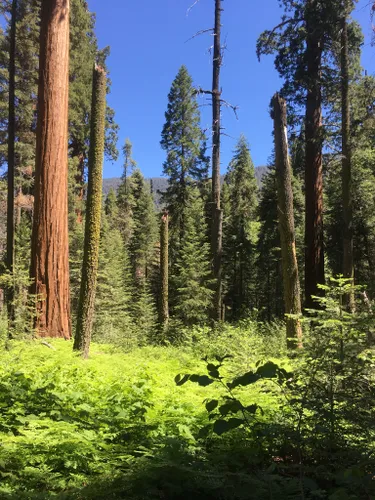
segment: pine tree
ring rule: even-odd
[[[225,199],[223,206],[225,210],[224,225],[224,277],[226,293],[224,300],[231,310],[230,316],[236,320],[247,315],[250,309],[256,307],[256,283],[255,279],[256,253],[256,247],[258,236],[257,210],[258,206],[258,192],[254,166],[250,155],[249,146],[245,137],[241,136],[237,144],[234,155],[225,178]]]
[[[206,238],[207,233],[204,209],[204,205],[200,196],[200,191],[196,188],[190,189],[188,204],[185,209],[184,220],[184,234],[181,244],[181,251],[176,266],[176,274],[171,278],[175,282],[176,296],[176,304],[174,310],[176,315],[186,326],[205,323],[209,318],[209,314],[211,309],[213,292],[212,289],[212,277],[210,265],[210,251],[209,244]]]
[[[132,237],[133,227],[133,212],[132,212],[134,201],[132,197],[131,180],[130,176],[132,172],[136,167],[136,163],[132,157],[132,145],[129,139],[127,137],[123,149],[124,162],[123,167],[123,172],[117,194],[117,202],[119,209],[120,218],[119,219],[119,226],[124,239],[125,244],[128,245]]]
[[[349,90],[349,49],[347,11],[346,5],[348,1],[344,0],[344,9],[341,24],[341,95],[342,155],[342,183],[343,217],[344,226],[343,235],[343,274],[344,278],[350,279],[354,286],[354,266],[353,243],[353,209],[352,176],[352,152],[350,140],[350,113]],[[355,307],[354,290],[345,298],[349,310],[353,312]]]
[[[15,129],[16,125],[15,106],[15,90],[16,48],[17,4],[17,0],[12,0],[10,37],[9,50],[9,88],[8,111],[8,162],[7,181],[8,185],[7,202],[7,265],[9,274],[13,274],[14,268],[14,254],[15,232],[14,202],[15,184]],[[7,291],[8,318],[10,327],[15,320],[14,305],[14,287],[10,286]]]
[[[80,296],[78,309],[76,333],[74,341],[74,349],[81,351],[83,357],[88,358],[91,339],[97,279],[99,253],[102,200],[102,175],[104,152],[104,145],[106,98],[106,75],[102,67],[96,66],[94,70],[91,115],[91,132],[89,166],[88,195],[87,199],[85,237]]]
[[[134,347],[137,343],[137,339],[134,325],[131,315],[134,297],[135,293],[131,273],[129,256],[119,229],[113,223],[112,213],[105,214],[105,210],[102,216],[97,290],[95,304],[95,315],[93,331],[93,339],[102,342],[109,342],[124,347]]]
[[[272,30],[264,31],[257,42],[257,55],[276,53],[275,65],[279,73],[285,80],[282,90],[282,95],[288,98],[291,111],[289,115],[291,125],[301,122],[301,110],[304,114],[305,148],[305,276],[305,299],[307,307],[312,307],[314,303],[312,297],[321,294],[318,284],[324,282],[323,219],[323,153],[324,132],[322,124],[324,97],[332,97],[332,89],[339,88],[334,84],[338,66],[334,64],[337,36],[341,23],[343,5],[341,0],[328,1],[318,0],[298,0],[292,4],[287,0],[283,0],[284,14],[281,23]],[[350,1],[349,11],[354,3]],[[324,62],[326,72],[322,72]]]
[[[69,277],[67,181],[68,175],[68,109],[69,45],[69,0],[52,0],[42,4],[40,49],[40,59],[38,101],[38,117],[36,157],[35,202],[32,241],[31,276],[33,280],[32,293],[43,299],[38,301],[36,326],[38,334],[42,336],[59,337],[69,339],[71,335]]]
[[[208,163],[204,153],[205,138],[200,127],[200,114],[191,77],[188,72],[186,67],[182,66],[173,82],[168,97],[168,106],[165,116],[165,122],[162,132],[161,146],[166,151],[167,157],[163,167],[163,172],[168,178],[168,187],[162,198],[163,202],[166,206],[170,215],[170,258],[173,265],[177,258],[180,244],[184,234],[184,214],[187,203],[189,187],[193,184],[201,181],[207,177]]]
[[[131,257],[134,276],[136,282],[143,281],[148,279],[151,264],[155,250],[155,246],[157,238],[157,224],[154,204],[149,185],[145,180],[140,170],[136,169],[133,173],[130,180],[130,192],[133,205],[132,209],[133,219],[133,231],[131,239],[129,243],[129,249]]]

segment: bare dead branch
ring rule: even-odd
[[[223,99],[221,99],[220,102],[225,106],[233,110],[234,113],[237,120],[238,120],[238,116],[237,112],[239,108],[239,106],[233,105],[225,100]]]
[[[194,89],[194,95],[207,94],[212,95],[212,91],[211,90],[207,90],[203,89],[200,87]]]
[[[190,12],[194,7],[194,6],[198,4],[200,0],[195,0],[193,4],[187,9],[186,16],[188,16]]]
[[[209,28],[207,29],[199,30],[199,31],[195,33],[192,37],[185,41],[185,43],[189,42],[190,41],[196,37],[209,32],[213,33],[214,29],[213,28]]]

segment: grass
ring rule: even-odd
[[[191,383],[178,388],[173,380],[178,373],[205,373],[205,363],[200,359],[207,348],[213,353],[216,342],[195,342],[188,348],[148,347],[126,353],[114,352],[111,346],[92,344],[90,360],[84,361],[73,353],[71,342],[51,341],[53,350],[37,341],[14,341],[4,350],[0,363],[0,498],[9,499],[64,498],[127,498],[131,499],[182,498],[262,498],[253,495],[265,488],[264,483],[252,474],[236,473],[253,460],[251,446],[233,431],[224,440],[213,437],[198,439],[199,430],[210,422],[203,402],[221,395],[223,390],[215,385],[204,387]],[[242,398],[246,402],[259,404],[270,413],[280,395],[268,386],[243,390]],[[228,365],[228,373],[240,371],[254,363],[261,350],[258,338],[256,349],[247,338],[247,352],[237,346],[243,356]],[[234,347],[233,332],[226,332],[228,345]],[[233,467],[235,460],[242,461],[241,467]],[[222,350],[225,343],[222,338],[217,344]]]

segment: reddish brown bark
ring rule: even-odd
[[[305,167],[305,291],[305,306],[309,308],[316,306],[312,296],[318,296],[322,294],[317,284],[324,284],[323,215],[323,182],[322,159],[322,110],[321,77],[322,42],[317,27],[313,21],[314,17],[308,15],[306,24],[307,34],[307,46],[306,50],[308,82],[305,122],[306,152]],[[314,2],[310,1],[310,7],[314,9]]]
[[[342,189],[343,211],[343,220],[344,224],[343,231],[343,274],[344,278],[350,279],[352,284],[354,284],[354,266],[353,243],[353,211],[352,188],[352,160],[350,138],[350,112],[349,89],[349,62],[348,43],[347,8],[346,1],[344,3],[345,14],[342,19],[341,42],[341,96],[342,100],[341,104],[342,118]],[[345,297],[346,304],[349,311],[354,312],[355,306],[354,290]]]
[[[68,236],[68,204],[67,191],[68,169],[68,87],[69,65],[69,0],[44,0],[42,4],[41,19],[39,79],[35,185],[35,202],[32,241],[31,277],[34,281],[31,292],[37,296],[37,307],[36,330],[40,337],[57,337],[69,339],[71,335],[69,287]]]
[[[17,0],[12,0],[11,19],[10,40],[9,59],[9,96],[8,119],[8,158],[7,189],[7,252],[6,256],[8,271],[13,274],[14,268],[14,251],[15,229],[15,209],[14,205],[15,197],[15,128],[16,124],[15,115],[15,67],[16,45],[16,28]],[[9,326],[12,326],[15,319],[14,300],[14,287],[10,286],[7,291],[7,305]]]

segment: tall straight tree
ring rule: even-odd
[[[168,187],[163,196],[163,200],[168,210],[170,218],[170,234],[171,238],[170,253],[172,263],[176,261],[181,241],[184,235],[184,215],[187,204],[189,187],[194,183],[199,182],[207,177],[208,162],[204,154],[205,138],[200,126],[200,114],[192,79],[186,67],[182,66],[172,84],[168,97],[168,106],[165,116],[165,123],[162,130],[161,146],[166,151],[167,157],[163,167],[163,172],[168,178]]]
[[[278,204],[278,215],[282,262],[285,312],[286,314],[287,336],[290,347],[302,346],[302,331],[300,321],[297,316],[301,314],[301,307],[300,290],[298,268],[296,251],[292,179],[292,172],[289,157],[288,147],[286,101],[276,93],[272,100],[272,108],[274,123],[274,134],[276,159],[275,157]]]
[[[211,246],[212,250],[215,284],[215,290],[213,306],[213,316],[215,320],[220,321],[222,317],[222,237],[223,215],[221,208],[221,187],[220,164],[221,122],[221,102],[220,71],[222,64],[221,27],[222,0],[215,0],[214,46],[213,53],[213,68],[212,91],[212,205],[213,209],[212,218],[212,233]]]
[[[89,171],[84,250],[79,304],[78,309],[76,333],[74,341],[74,349],[81,351],[84,358],[88,357],[92,331],[94,309],[97,279],[99,255],[102,201],[102,173],[104,152],[105,130],[106,92],[107,85],[105,71],[97,65],[94,70],[91,118],[92,122],[91,129],[89,160]]]
[[[50,0],[42,2],[41,19],[37,138],[35,178],[35,201],[32,237],[31,276],[33,283],[31,290],[37,297],[36,329],[39,336],[71,338],[69,283],[68,212],[67,182],[68,178],[68,108],[69,46],[69,0]]]
[[[225,304],[230,306],[232,319],[237,320],[249,314],[250,309],[256,306],[255,299],[256,293],[255,275],[256,247],[258,232],[257,212],[258,204],[258,192],[254,166],[250,155],[249,144],[242,134],[235,148],[234,156],[229,165],[223,186],[224,230],[223,259],[225,294]]]
[[[323,284],[325,280],[324,271],[323,224],[323,176],[322,153],[323,138],[322,125],[322,85],[321,81],[323,46],[324,41],[322,28],[319,19],[320,14],[316,0],[308,0],[305,14],[306,24],[306,40],[307,82],[305,125],[305,138],[306,142],[305,157],[305,305],[311,308],[314,304],[313,297],[321,294],[317,284]]]
[[[279,73],[285,80],[281,94],[288,99],[290,104],[288,119],[293,126],[302,125],[302,114],[304,123],[305,137],[305,301],[307,307],[314,306],[313,296],[321,294],[318,284],[324,283],[323,213],[323,184],[322,153],[324,134],[322,123],[323,96],[332,95],[332,89],[337,87],[332,77],[335,72],[335,45],[337,38],[337,28],[342,12],[342,0],[297,0],[293,2],[282,0],[285,12],[280,23],[274,29],[265,31],[258,39],[257,48],[258,55],[276,53],[275,65]],[[326,69],[323,76],[322,69],[323,61]],[[354,0],[348,0],[352,6]]]
[[[160,232],[160,287],[159,310],[159,323],[163,328],[167,328],[169,317],[169,259],[168,255],[169,239],[168,231],[169,227],[169,216],[166,211],[161,217]]]
[[[7,202],[7,265],[9,273],[13,274],[14,266],[15,221],[14,213],[15,173],[15,140],[16,136],[15,131],[16,124],[15,111],[15,74],[16,66],[15,62],[16,54],[16,27],[17,5],[17,0],[12,0],[11,23],[9,46],[9,92],[8,115],[8,168],[7,179],[8,183]],[[14,287],[10,286],[7,291],[8,320],[10,325],[14,322]]]
[[[347,10],[347,1],[343,0],[343,14],[341,22],[341,104],[342,126],[342,189],[343,221],[344,225],[343,232],[343,276],[354,283],[353,227],[353,211],[352,188],[352,165],[352,158],[350,140],[350,112],[349,89],[349,58]],[[350,292],[346,298],[349,311],[354,311],[354,293]]]

